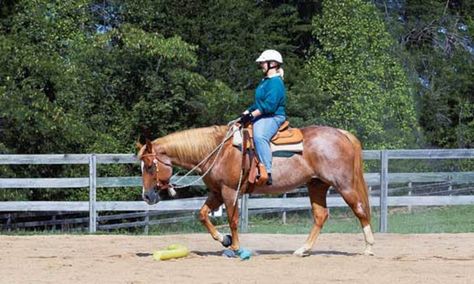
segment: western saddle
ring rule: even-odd
[[[259,186],[265,184],[268,179],[268,175],[263,164],[258,160],[253,142],[253,130],[252,125],[250,125],[243,129],[242,138],[243,149],[247,149],[243,152],[242,161],[243,170],[245,170],[247,152],[250,160],[250,168],[248,172],[248,178],[249,186],[247,192],[251,193],[255,185]],[[301,145],[295,149],[302,149],[303,134],[299,128],[289,128],[289,121],[285,121],[279,128],[277,132],[271,140],[272,147],[292,145]]]

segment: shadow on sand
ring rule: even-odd
[[[136,256],[141,257],[149,257],[153,255],[152,253],[144,253],[138,252],[140,253],[136,253]]]
[[[354,256],[361,255],[358,253],[352,253],[340,251],[336,251],[330,250],[332,251],[314,251],[310,253],[310,255],[333,256]],[[286,250],[279,251],[275,250],[251,250],[253,255],[283,255],[292,256],[294,251]],[[221,256],[223,253],[223,251],[192,251],[190,252],[200,256]]]

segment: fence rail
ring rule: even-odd
[[[202,206],[203,199],[199,198],[164,201],[156,205],[149,206],[140,201],[121,202],[117,201],[96,201],[96,188],[119,187],[141,187],[141,177],[97,177],[97,164],[133,164],[138,163],[135,156],[130,154],[56,154],[52,155],[0,155],[0,165],[20,165],[80,164],[89,165],[89,177],[69,178],[0,178],[0,188],[84,188],[89,187],[89,202],[32,201],[24,202],[18,201],[0,202],[0,211],[8,212],[19,211],[89,211],[89,232],[95,232],[97,228],[97,212],[104,211],[174,211],[197,210]],[[380,232],[387,232],[388,206],[421,206],[474,204],[474,196],[470,195],[462,196],[388,196],[388,183],[435,182],[474,183],[474,172],[434,172],[412,173],[388,173],[389,160],[412,159],[474,159],[474,149],[446,149],[441,150],[372,150],[364,151],[364,160],[379,160],[381,165],[380,173],[366,173],[365,177],[369,186],[380,185],[380,196],[371,196],[371,205],[378,204],[380,208]],[[300,197],[292,198],[252,198],[244,197],[242,203],[241,229],[247,232],[248,216],[248,210],[275,208],[311,208],[308,199]],[[328,207],[334,207],[347,206],[341,197],[328,197]],[[191,176],[181,181],[184,185],[198,177]],[[204,186],[203,182],[197,182],[196,185]]]
[[[0,188],[63,188],[67,189],[74,188],[82,188],[89,187],[89,178],[0,178]],[[457,183],[466,183],[474,181],[474,172],[421,172],[419,173],[388,173],[388,178],[390,183],[427,182],[436,182],[451,181]],[[96,188],[123,187],[142,187],[141,177],[135,177],[97,177],[96,182]],[[369,186],[380,185],[380,173],[366,173],[364,176],[366,181]],[[198,178],[197,176],[186,176],[181,181],[183,185],[191,182]],[[201,180],[194,183],[197,186],[206,186]],[[177,180],[181,177],[177,176],[173,180]]]

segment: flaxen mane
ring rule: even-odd
[[[227,126],[213,126],[202,128],[192,129],[176,132],[157,139],[153,141],[153,144],[158,144],[163,147],[167,155],[176,157],[181,160],[196,161],[200,161],[205,157],[221,143],[228,128]]]

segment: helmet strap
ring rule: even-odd
[[[268,72],[272,69],[276,69],[280,68],[280,65],[278,64],[273,65],[275,66],[270,66],[270,62],[272,61],[267,61],[265,62],[267,67],[266,69],[265,76],[268,76]]]

